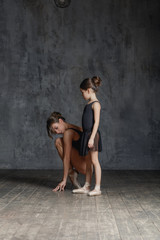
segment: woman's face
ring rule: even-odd
[[[63,121],[62,119],[59,119],[59,122],[55,123],[52,124],[51,127],[53,133],[58,134],[63,134],[65,130],[64,126]]]

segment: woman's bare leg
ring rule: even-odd
[[[77,179],[78,175],[78,173],[74,170],[72,165],[71,162],[72,161],[70,161],[68,174],[69,178],[73,185],[77,188],[81,188],[81,186],[78,181]],[[63,161],[64,151],[64,149],[63,138],[57,138],[55,142],[55,145],[59,155],[62,161]]]
[[[93,167],[92,162],[90,156],[90,154],[89,154],[84,157],[83,158],[86,163],[86,176],[85,183],[83,187],[78,189],[74,189],[72,192],[76,194],[84,194],[89,193],[90,189],[92,175],[93,171]]]
[[[57,138],[55,141],[55,146],[62,161],[63,161],[63,156],[64,152],[63,147],[64,149],[63,144],[63,138]],[[73,166],[71,164],[70,162],[69,171],[73,169]]]
[[[88,182],[87,188],[89,189],[91,181],[92,174],[93,172],[93,168],[89,153],[88,155],[84,157],[79,155],[79,153],[76,149],[72,147],[71,151],[70,162],[69,173],[69,177],[72,183],[75,187],[79,189],[81,187],[77,179],[78,174],[77,174],[76,170],[77,171],[82,174],[86,175],[86,185]],[[63,162],[64,149],[63,138],[57,138],[55,142],[55,145],[59,155]],[[75,170],[73,168],[74,166]]]
[[[86,160],[90,159],[89,153],[85,158],[79,155],[78,151],[74,148],[71,149],[71,153],[70,166],[69,171],[73,170],[73,166],[79,173],[84,174],[86,174]],[[63,161],[64,148],[63,143],[63,138],[57,138],[55,142],[55,145],[59,155],[62,161]]]
[[[74,189],[72,192],[76,194],[84,194],[89,193],[90,190],[91,180],[92,175],[93,171],[93,166],[91,160],[88,156],[89,154],[85,157],[84,157],[86,164],[86,176],[85,183],[83,187],[78,189]]]

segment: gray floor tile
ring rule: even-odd
[[[51,240],[91,240],[160,240],[160,176],[159,171],[103,171],[102,176],[102,196],[90,198],[86,195],[77,195],[71,193],[71,184],[68,182],[65,192],[52,193],[52,188],[57,184],[62,175],[62,171],[10,171],[0,170],[0,240]],[[80,183],[84,183],[84,176],[79,176]]]

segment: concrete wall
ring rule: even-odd
[[[82,1],[72,0],[71,5],[65,9],[60,9],[56,7],[53,0],[0,0],[0,116],[0,168],[11,169],[43,169],[62,168],[62,164],[54,147],[54,142],[49,139],[46,132],[46,120],[52,111],[59,111],[65,116],[66,120],[77,125],[81,125],[81,116],[85,103],[79,90],[79,84],[84,78],[99,75],[104,82],[99,92],[98,97],[102,105],[100,129],[102,133],[103,145],[103,151],[99,156],[102,167],[106,169],[160,169],[160,54],[159,10],[160,4],[159,0],[80,0]]]

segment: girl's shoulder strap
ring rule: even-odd
[[[92,108],[93,103],[98,102],[99,104],[99,101],[95,100],[97,101],[94,101],[88,104],[86,104],[85,109],[87,107],[90,108],[91,107]],[[90,107],[89,107],[89,106],[90,106]]]
[[[96,102],[100,102],[97,100],[95,101],[94,101],[87,105],[91,105]]]
[[[90,105],[93,111],[93,103],[98,102],[100,105],[100,102],[96,100],[97,101],[92,101],[94,102],[90,103]],[[101,109],[101,104],[100,107]]]
[[[92,104],[95,102],[100,102],[97,100],[95,101],[93,101]]]

